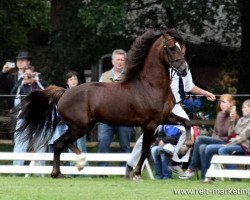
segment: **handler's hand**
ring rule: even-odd
[[[208,99],[206,100],[213,101],[216,99],[216,98],[214,94],[210,92],[207,91],[206,90],[204,96]]]

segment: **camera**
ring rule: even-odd
[[[30,74],[29,72],[28,77],[28,79],[35,79],[37,75],[36,73],[35,73]]]
[[[40,79],[38,77],[39,73],[35,72],[33,73],[27,73],[27,78],[29,79],[36,80]]]
[[[15,63],[13,62],[7,62],[9,68],[15,68]]]

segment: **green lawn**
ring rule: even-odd
[[[189,200],[209,198],[209,200],[216,199],[227,199],[227,200],[239,198],[242,200],[245,199],[249,199],[250,195],[250,180],[244,180],[240,182],[224,181],[217,181],[213,184],[205,184],[195,179],[191,180],[180,180],[176,177],[171,180],[160,181],[147,179],[141,182],[128,181],[123,179],[123,177],[94,178],[86,177],[82,177],[67,179],[53,179],[49,177],[28,177],[30,178],[7,176],[0,176],[0,199],[13,200],[64,200],[68,199],[75,200],[90,200],[94,199],[107,200],[113,199],[118,200],[131,200],[129,199],[138,200],[163,200],[182,199]],[[191,194],[181,195],[174,194],[174,189],[192,189],[192,191],[197,193],[192,195]],[[210,193],[213,191],[211,190],[217,190],[216,194],[205,194],[206,190]],[[243,188],[247,190],[248,194],[243,194]]]

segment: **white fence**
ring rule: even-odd
[[[250,156],[228,156],[214,155],[211,161],[211,165],[206,174],[206,177],[210,177],[210,178],[214,177],[225,178],[250,178],[250,169],[245,169],[246,164],[247,165],[250,165]],[[241,165],[242,168],[241,169],[231,170],[224,168],[225,163],[226,164],[234,164]]]
[[[29,165],[22,166],[6,165],[0,165],[0,174],[27,174],[43,174],[50,174],[52,171],[52,166],[37,166],[35,161],[53,161],[53,153],[18,153],[2,152],[0,155],[0,160],[6,160],[10,161],[17,160],[22,160],[31,161]],[[125,166],[108,166],[104,167],[98,166],[85,166],[83,170],[79,171],[77,169],[75,166],[62,166],[60,167],[62,174],[81,175],[125,175]],[[130,153],[86,153],[86,162],[98,162],[102,161],[109,162],[125,162],[128,160]],[[61,161],[75,161],[77,158],[76,154],[72,153],[61,153]],[[148,175],[151,179],[154,179],[153,173],[148,161],[149,160],[145,160],[143,168],[146,168]]]

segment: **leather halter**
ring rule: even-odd
[[[174,75],[178,72],[181,74],[182,74],[181,70],[180,72],[179,69],[181,65],[180,65],[177,67],[174,66],[173,63],[181,60],[185,60],[185,58],[183,57],[178,59],[172,60],[170,56],[168,56],[170,61],[169,60],[168,64],[171,69],[171,73],[170,71],[171,74],[170,79],[172,79]],[[164,31],[162,34],[165,40],[164,39],[163,46],[166,51],[167,51],[168,55],[171,55],[171,52],[168,45],[167,46],[167,42],[171,40],[175,40],[175,38],[173,37],[168,37],[166,33]]]

